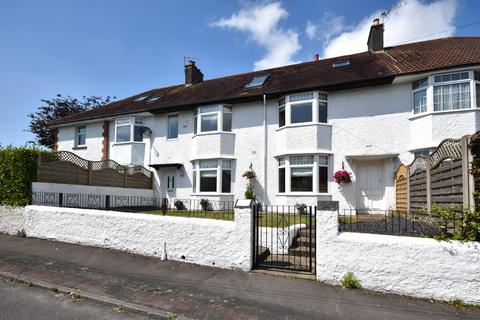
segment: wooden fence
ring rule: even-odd
[[[417,211],[423,209],[430,211],[433,204],[444,206],[451,206],[469,208],[474,208],[473,192],[475,191],[473,177],[470,172],[472,159],[468,145],[470,136],[465,136],[460,139],[446,139],[427,157],[417,156],[409,166],[401,164],[396,173],[396,209],[402,211]]]
[[[38,156],[37,181],[42,182],[71,184],[84,185],[132,188],[145,189],[152,189],[152,172],[141,166],[129,167],[123,166],[112,160],[96,161],[89,161],[78,156],[73,153],[65,151],[51,153],[43,153]]]

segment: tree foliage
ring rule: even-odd
[[[64,97],[59,94],[54,98],[41,100],[43,105],[39,107],[37,111],[29,114],[30,121],[29,126],[29,131],[35,135],[37,144],[48,148],[53,149],[56,141],[55,133],[55,129],[47,127],[47,124],[52,121],[80,112],[96,108],[104,105],[112,101],[116,97],[83,96],[81,99],[73,98],[69,96]]]

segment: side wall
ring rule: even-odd
[[[339,284],[345,272],[352,272],[360,280],[363,287],[372,290],[407,295],[424,298],[431,298],[450,301],[460,299],[467,303],[480,304],[480,298],[480,244],[475,242],[441,241],[430,239],[343,232],[338,235],[338,214],[334,211],[318,211],[317,216],[317,279],[328,283]]]
[[[163,216],[94,210],[32,206],[26,206],[26,215],[25,232],[28,237],[32,237],[113,249],[149,256],[163,257],[164,252],[169,260],[183,261],[202,265],[249,270],[251,266],[251,251],[252,218],[251,209],[235,209],[235,221],[223,221],[210,219],[188,218]]]
[[[14,207],[0,206],[0,233],[12,235],[16,235],[25,230],[25,207]]]

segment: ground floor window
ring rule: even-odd
[[[279,184],[279,193],[292,192],[301,192],[324,193],[328,193],[328,156],[324,155],[311,155],[292,155],[279,158],[278,178]]]
[[[232,173],[232,160],[216,159],[208,159],[206,160],[201,160],[193,162],[193,192],[196,193],[208,192],[223,193],[231,193]]]

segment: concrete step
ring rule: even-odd
[[[310,248],[308,247],[299,247],[295,248],[290,248],[289,251],[289,255],[291,255],[301,257],[308,257],[310,254]],[[312,247],[312,257],[315,256],[315,249],[316,248]]]
[[[313,236],[313,241],[311,241],[310,237],[298,237],[296,240],[297,245],[300,246],[305,246],[307,247],[312,244],[313,246],[315,242],[315,238]]]
[[[310,230],[307,228],[299,230],[298,235],[301,237],[308,237],[310,234]],[[312,237],[316,236],[315,235],[315,229],[312,229],[311,232]]]

